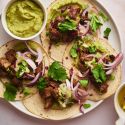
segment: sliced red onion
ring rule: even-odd
[[[114,69],[109,69],[111,70],[106,71],[106,75],[108,75],[112,74],[113,70]]]
[[[22,56],[22,53],[18,51],[16,53],[19,57]]]
[[[69,84],[71,84],[69,80],[67,78],[66,81],[66,85],[68,89],[71,89],[71,85]]]
[[[39,65],[42,61],[43,57],[43,55],[41,49],[42,48],[37,48],[38,58],[37,57],[36,61]]]
[[[17,55],[27,62],[30,67],[34,70],[36,69],[36,65],[34,61],[30,58],[25,56],[27,55],[26,54],[30,52],[26,52],[22,54],[21,52],[17,52]],[[21,60],[19,59],[20,60],[17,59],[16,63],[16,67]]]
[[[80,78],[85,78],[89,73],[90,69],[89,69],[83,74],[80,73],[80,72],[76,75]]]
[[[94,54],[89,54],[86,56],[84,57],[87,58],[93,57],[93,58],[97,56]]]
[[[86,17],[86,15],[88,12],[88,8],[86,9],[82,12],[81,17]]]
[[[89,30],[90,22],[88,21],[87,20],[85,25],[81,25],[80,22],[78,26],[79,32],[79,36],[81,36],[81,37],[86,35],[87,34]]]
[[[114,68],[118,65],[120,64],[123,59],[123,54],[121,53],[119,53],[116,57],[114,62],[113,63],[105,64],[104,62],[104,66]]]
[[[105,55],[101,55],[103,56],[99,59],[98,63],[103,63],[103,59],[108,55],[106,53]]]
[[[26,41],[25,43],[27,47],[30,51],[31,52],[35,55],[38,55],[37,52],[36,53],[33,49],[32,50],[30,46],[29,48],[29,46]]]
[[[27,76],[32,79],[35,78],[35,75],[26,73],[26,77]]]
[[[27,57],[23,57],[23,58],[33,70],[33,72],[36,68],[36,65],[33,60]]]
[[[81,113],[85,114],[84,113],[84,110],[83,105],[84,104],[80,105],[80,109],[79,109]]]
[[[37,82],[39,78],[41,75],[41,73],[38,73],[33,80],[28,83],[24,83],[25,85],[31,87],[29,86],[34,86]]]
[[[73,89],[73,91],[77,90],[80,84],[79,81]]]
[[[26,56],[30,54],[31,56],[32,53],[28,51],[27,51],[23,53],[23,56]]]

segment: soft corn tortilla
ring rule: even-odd
[[[1,57],[5,57],[5,53],[9,50],[11,49],[18,50],[22,50],[20,49],[24,48],[22,49],[27,48],[24,42],[23,41],[14,40],[7,42],[7,43],[0,47],[0,53],[1,51],[0,55],[0,59]],[[31,87],[30,89],[29,87],[31,94],[25,97],[23,93],[22,95],[22,91],[18,91],[16,97],[15,101],[16,100],[22,100],[24,97],[27,98],[31,96],[36,93],[38,92],[36,91],[38,91],[36,87]],[[49,66],[49,57],[45,50],[42,48],[41,45],[33,41],[28,41],[36,45],[37,46],[41,47],[42,52],[43,52],[45,66]],[[4,97],[3,96],[5,90],[5,86],[6,82],[9,82],[9,79],[7,78],[0,78],[1,82],[0,83],[0,97]],[[45,74],[47,71],[46,69],[46,71]],[[34,49],[33,47],[32,49]]]
[[[121,65],[120,65],[114,70],[113,74],[115,77],[115,79],[113,80],[108,81],[108,85],[109,85],[107,92],[108,93],[103,94],[99,94],[99,91],[98,93],[93,85],[89,85],[88,90],[88,92],[91,96],[88,97],[88,99],[93,101],[97,101],[105,99],[114,94],[117,89],[119,85],[120,83],[121,85]],[[69,53],[71,48],[72,48],[73,44],[70,44],[67,48],[63,57],[63,65],[68,68],[71,69],[69,68],[75,67],[74,64],[74,60],[71,58]],[[112,47],[106,39],[101,39],[93,38],[98,41],[99,41],[100,44],[103,45],[103,46],[106,50],[108,53],[115,55],[117,54],[116,50],[112,48]],[[74,73],[77,74],[79,73],[77,72],[79,72],[77,68],[74,68]]]
[[[48,18],[47,25],[43,32],[41,34],[41,40],[43,48],[46,50],[51,58],[57,61],[62,62],[63,60],[62,61],[64,54],[64,53],[69,43],[66,43],[63,41],[56,45],[51,43],[51,42],[48,36],[46,35],[47,31],[47,27],[50,23],[51,18],[53,11],[61,6],[62,6],[72,3],[82,3],[86,5],[87,4],[92,8],[91,11],[95,11],[93,12],[98,13],[98,8],[93,5],[93,3],[92,3],[88,0],[57,0],[55,1],[49,6],[48,11]],[[100,31],[98,30],[94,35],[98,37],[100,36]]]
[[[79,105],[77,104],[74,105],[68,108],[62,110],[58,110],[48,109],[49,110],[44,109],[44,102],[40,96],[39,93],[36,93],[36,94],[29,98],[23,100],[23,103],[27,110],[43,119],[56,120],[61,120],[69,118],[71,118],[71,117],[76,115],[80,113],[79,109]]]

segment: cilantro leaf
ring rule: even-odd
[[[47,84],[47,80],[46,82],[45,78],[40,78],[38,82],[37,87],[40,91],[43,91],[45,88]]]
[[[70,51],[70,54],[72,58],[76,58],[78,56],[77,49],[78,48],[77,44],[74,44]]]
[[[106,28],[104,32],[104,38],[108,39],[109,35],[111,31],[111,29],[110,28]]]
[[[92,45],[93,46],[89,46],[88,49],[89,53],[92,54],[96,52],[97,50],[96,46]]]
[[[108,21],[108,17],[106,16],[104,12],[100,11],[99,14],[99,15],[103,20],[104,22]]]
[[[100,26],[102,26],[102,24],[98,17],[99,16],[97,16],[93,14],[91,18],[91,20],[90,25],[93,31],[96,32],[98,28],[99,30]]]
[[[91,104],[83,104],[83,106],[86,110],[87,109],[91,107]]]
[[[67,76],[66,70],[65,70],[63,66],[62,68],[62,66],[59,62],[55,61],[55,63],[54,61],[50,67],[49,66],[48,75],[49,77],[56,81],[61,81],[66,80]]]
[[[8,83],[7,82],[5,86],[6,88],[6,89],[4,93],[4,98],[8,101],[14,101],[16,97],[17,92],[17,88],[12,84]]]
[[[89,83],[88,80],[81,80],[79,81],[81,86],[86,87],[87,87],[88,83]]]
[[[93,70],[92,68],[92,72],[93,76],[97,83],[101,83],[106,81],[106,74],[101,64],[97,64],[94,68]]]
[[[17,78],[20,78],[25,72],[28,73],[31,71],[29,70],[27,62],[23,60],[20,64],[18,64],[19,69],[18,70],[16,73]]]
[[[74,20],[68,19],[67,20],[58,24],[58,27],[60,31],[65,32],[69,31],[76,30],[77,26],[76,22]]]

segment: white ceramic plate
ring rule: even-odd
[[[112,31],[109,38],[110,43],[113,47],[114,48],[118,51],[121,51],[121,39],[120,34],[116,25],[110,14],[108,12],[100,3],[95,0],[93,0],[93,3],[99,8],[104,11],[105,14],[109,17],[109,21],[103,25],[102,29],[101,27],[101,32],[103,33],[104,29],[108,27],[109,27],[113,30]],[[18,102],[10,102],[10,104],[11,104],[16,108],[22,112],[26,114],[34,117],[37,118],[42,119],[38,116],[34,115],[28,111],[27,110],[23,105],[22,103],[17,101]],[[1,42],[0,45],[4,44],[5,43],[10,40],[11,40],[13,39],[9,37],[4,31],[1,25],[1,22],[0,25],[0,38]],[[84,110],[85,113],[89,113],[88,112],[93,110],[94,109],[102,103],[102,101],[96,102],[88,101],[85,103],[90,103],[92,105],[91,108]],[[47,8],[50,4],[51,4],[52,0],[44,0],[43,2]],[[8,0],[4,1],[1,1],[3,6],[4,5],[5,5],[7,1],[10,1]],[[72,117],[73,118],[83,115],[80,113],[79,114],[75,114],[77,115]],[[40,41],[39,37],[35,39],[36,41],[40,42]],[[101,34],[101,35],[103,38],[103,34]]]

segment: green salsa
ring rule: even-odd
[[[41,8],[41,7],[31,0],[18,0],[16,1],[10,5],[7,11],[6,15],[7,25],[9,30],[15,35],[19,37],[26,38],[34,35],[38,32],[39,32],[42,26],[44,18],[44,14],[42,9]]]

